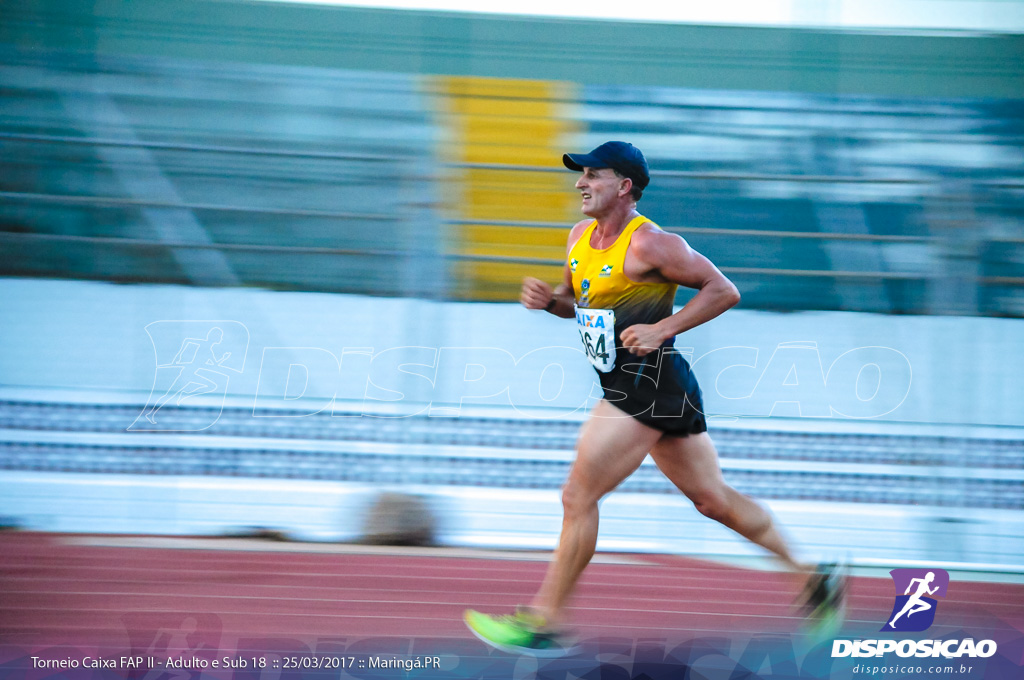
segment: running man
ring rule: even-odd
[[[666,232],[637,212],[636,204],[650,180],[645,156],[631,144],[612,140],[585,154],[564,154],[565,167],[583,174],[575,185],[582,195],[582,212],[590,218],[578,222],[569,233],[563,282],[553,289],[544,281],[527,277],[522,286],[521,303],[529,309],[543,310],[565,319],[575,318],[589,360],[597,372],[605,394],[580,432],[574,463],[562,491],[563,523],[559,542],[542,584],[530,606],[497,618],[468,609],[464,618],[472,632],[487,643],[507,651],[554,656],[567,651],[564,635],[559,633],[563,612],[574,586],[595,552],[599,519],[598,502],[637,469],[648,454],[667,477],[692,501],[699,511],[773,553],[805,582],[805,605],[814,621],[838,620],[845,581],[838,570],[798,563],[765,508],[725,484],[714,445],[708,434],[700,389],[686,360],[672,350],[675,336],[709,321],[740,302],[737,288],[706,258],[692,249],[680,236]],[[677,285],[699,290],[679,312],[672,314]]]
[[[895,628],[895,622],[906,613],[908,619],[912,614],[931,609],[932,605],[921,598],[925,595],[933,595],[939,588],[939,586],[929,589],[929,585],[934,581],[935,577],[934,572],[929,571],[923,579],[919,578],[912,579],[905,591],[904,595],[908,595],[916,582],[918,587],[915,593],[911,595],[899,613],[888,624],[890,628]]]

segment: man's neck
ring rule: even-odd
[[[596,216],[597,224],[595,231],[600,240],[604,240],[617,237],[624,230],[631,220],[639,214],[636,210],[636,206],[635,202],[629,202],[617,207],[605,215]]]

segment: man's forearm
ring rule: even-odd
[[[554,291],[550,307],[546,309],[549,313],[562,318],[575,318],[575,313],[574,306],[575,298],[571,289],[564,284],[560,284]]]
[[[711,284],[704,287],[677,313],[662,320],[658,324],[664,332],[666,339],[676,336],[711,320],[728,310],[739,302],[739,293],[733,284],[727,280],[722,283]]]

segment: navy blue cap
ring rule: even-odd
[[[640,150],[627,142],[617,141],[609,141],[599,146],[587,154],[563,154],[563,163],[569,170],[582,171],[584,167],[601,168],[612,168],[633,181],[634,185],[641,189],[646,188],[650,181],[648,165],[646,160]]]

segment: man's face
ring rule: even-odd
[[[582,195],[582,211],[585,215],[596,218],[607,214],[619,201],[623,185],[626,180],[617,176],[612,168],[596,168],[584,167],[582,175],[575,185]]]

